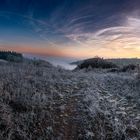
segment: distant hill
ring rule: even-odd
[[[112,62],[106,60],[102,58],[96,57],[95,58],[87,59],[79,62],[79,64],[77,61],[77,65],[78,64],[76,69],[82,69],[91,67],[92,68],[103,68],[101,69],[115,68],[118,66]]]
[[[138,58],[115,58],[111,59],[104,59],[110,62],[112,62],[117,65],[120,66],[122,66],[132,64],[136,64],[134,65],[140,64],[140,59]],[[89,59],[83,59],[85,60],[81,60],[70,63],[72,65],[79,65],[85,61],[86,60],[91,60]],[[92,57],[91,59],[93,59]]]

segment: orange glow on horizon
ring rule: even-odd
[[[140,51],[130,48],[121,48],[113,49],[109,46],[112,45],[116,46],[117,45],[112,43],[106,47],[97,49],[98,48],[84,47],[60,47],[51,47],[53,46],[48,47],[42,46],[38,47],[33,45],[34,46],[28,45],[16,45],[18,46],[10,45],[0,45],[0,50],[4,50],[17,51],[17,52],[30,54],[43,56],[47,56],[64,57],[81,58],[88,58],[96,56],[107,58],[133,58],[135,57],[140,58]]]

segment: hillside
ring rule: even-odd
[[[103,59],[105,60],[113,63],[117,65],[122,66],[132,64],[137,64],[135,65],[140,64],[140,59],[138,58],[115,58],[113,59]],[[73,65],[79,65],[85,61],[90,60],[96,58],[95,56],[94,58],[86,59],[78,61],[76,61],[69,64]]]
[[[0,138],[3,140],[35,140],[33,139],[42,140],[46,139],[49,140],[77,140],[75,139],[84,140],[129,140],[140,140],[140,79],[132,73],[101,73],[77,71],[74,72],[51,66],[40,65],[39,63],[32,62],[28,63],[12,63],[0,65]]]

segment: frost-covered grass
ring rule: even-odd
[[[28,63],[13,64],[11,63],[4,63],[0,65],[0,138],[3,140],[72,140],[78,139],[83,140],[140,140],[140,80],[131,73],[113,73],[89,71],[90,72],[78,71],[74,72],[51,66],[44,62],[41,62],[44,64]]]

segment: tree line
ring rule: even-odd
[[[23,60],[23,55],[20,53],[19,53],[12,51],[0,51],[0,59],[7,60],[5,61],[19,62]]]

